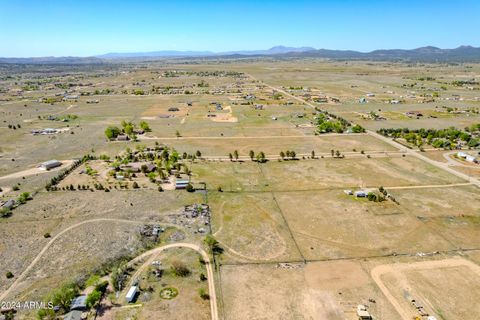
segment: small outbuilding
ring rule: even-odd
[[[1,204],[1,208],[12,209],[15,205],[16,204],[15,200],[11,199],[10,199],[5,202]]]
[[[358,191],[357,191],[354,193],[355,197],[361,197],[365,198],[367,196],[367,192],[366,192],[362,190]]]
[[[177,189],[185,189],[189,183],[189,180],[181,179],[183,180],[177,179],[175,183],[176,190]]]
[[[49,170],[60,166],[63,164],[60,161],[56,160],[48,160],[50,161],[43,162],[40,166],[40,168],[44,170]]]

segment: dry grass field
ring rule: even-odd
[[[43,299],[65,281],[86,279],[105,263],[123,256],[131,258],[152,247],[181,242],[197,245],[211,254],[204,240],[210,231],[224,252],[215,256],[215,286],[220,319],[357,319],[356,306],[364,303],[375,319],[409,319],[418,314],[408,297],[419,301],[427,312],[441,319],[476,319],[479,289],[480,197],[475,181],[447,169],[479,178],[480,168],[452,159],[453,150],[405,150],[370,133],[317,134],[315,106],[373,131],[383,128],[462,128],[480,122],[478,84],[471,89],[454,81],[478,78],[479,64],[418,64],[351,61],[249,59],[245,60],[165,61],[116,65],[47,67],[34,65],[24,70],[12,69],[0,79],[0,200],[18,199],[26,191],[32,198],[12,210],[10,216],[0,218],[0,293],[9,299]],[[73,161],[87,154],[114,158],[125,151],[165,145],[190,158],[178,160],[190,170],[194,187],[206,185],[206,190],[166,190],[162,192],[142,174],[135,178],[140,189],[108,190],[45,191],[46,184]],[[157,255],[167,272],[160,279],[152,275],[152,265],[139,273],[141,291],[137,303],[127,307],[111,290],[103,301],[110,306],[98,319],[216,319],[210,312],[210,301],[200,298],[198,290],[208,285],[198,277],[205,269],[194,252],[183,249],[168,250]],[[108,173],[113,168],[101,159],[80,165],[57,185],[62,189],[70,185],[117,184]],[[152,131],[137,135],[138,141],[108,141],[104,133],[107,126],[121,126],[122,121],[147,122]],[[184,206],[206,202],[210,206],[211,222],[199,228],[182,215]],[[377,191],[383,186],[392,197],[378,203],[346,194],[345,190]],[[168,229],[153,243],[140,234],[143,225],[158,225]],[[192,269],[189,277],[176,277],[167,271],[174,260],[181,260]],[[43,172],[37,168],[40,163],[53,159],[68,161],[61,168]],[[172,300],[161,299],[160,290],[174,286],[180,294]],[[249,151],[266,153],[266,164],[250,160]],[[28,79],[41,79],[38,90],[21,89]],[[296,151],[296,160],[280,160],[280,152]],[[58,129],[56,134],[32,135],[31,130]],[[387,119],[378,121],[366,118],[372,111]],[[20,312],[17,319],[31,319],[35,314]],[[65,91],[78,97],[61,101]],[[240,160],[227,161],[236,149]],[[314,97],[329,97],[326,103],[315,102]],[[98,172],[94,175],[85,174],[87,166]],[[412,111],[423,115],[411,117],[405,113]],[[428,163],[415,152],[434,160]]]

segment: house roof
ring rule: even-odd
[[[71,305],[70,310],[81,309],[82,309],[86,308],[86,304],[87,296],[85,295],[81,295],[73,299]]]
[[[73,310],[75,311],[71,311],[65,315],[64,320],[81,320],[82,316],[82,312],[77,310]]]

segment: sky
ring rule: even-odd
[[[0,0],[0,57],[77,56],[89,56],[113,52],[143,52],[165,50],[225,51],[266,49],[278,45],[366,51],[397,48],[408,49],[429,45],[445,48],[453,48],[462,45],[480,46],[480,0],[403,0],[364,1],[356,0],[320,0],[314,1],[300,0],[292,1],[276,0],[215,1],[145,0],[128,1],[118,0],[82,0],[44,1]]]

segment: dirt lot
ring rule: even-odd
[[[372,277],[404,319],[418,314],[410,300],[415,300],[418,306],[422,306],[427,313],[434,315],[440,319],[476,319],[480,311],[476,302],[480,293],[479,277],[480,273],[480,267],[472,262],[456,257],[457,258],[434,261],[427,261],[405,264],[381,265],[372,270]]]
[[[310,263],[305,266],[300,265],[295,268],[282,268],[275,265],[223,266],[221,270],[222,282],[222,289],[224,293],[225,319],[327,319],[335,320],[345,319],[352,320],[357,319],[355,307],[359,304],[367,304],[371,313],[379,319],[401,319],[364,270],[359,262],[343,261],[333,261],[331,262],[322,262]],[[368,299],[374,299],[377,303],[369,303]],[[268,281],[263,280],[268,277]]]

